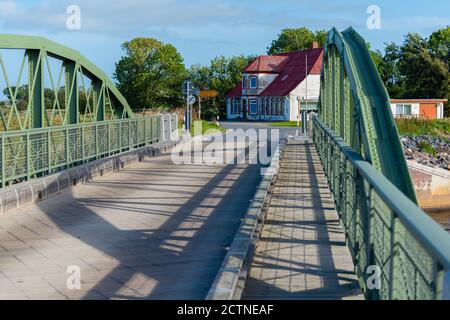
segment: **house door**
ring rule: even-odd
[[[243,110],[242,108],[243,116],[243,120],[247,120],[247,113],[248,103],[247,103],[248,101],[247,100],[243,100],[242,103]]]
[[[421,104],[420,107],[420,113],[423,118],[430,119],[436,119],[437,117],[437,108],[436,104]]]

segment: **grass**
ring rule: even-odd
[[[193,132],[193,135],[208,134],[215,132],[222,132],[226,130],[222,127],[211,122],[205,121],[206,120],[201,120],[201,132],[200,132],[198,124],[196,123],[199,123],[199,121],[195,121],[194,123],[195,124],[191,125],[191,132]],[[193,125],[196,124],[198,125]]]
[[[421,119],[396,119],[397,127],[399,131],[400,135],[425,136],[437,136],[449,139],[450,137],[450,118],[444,119],[437,119],[433,120]]]
[[[285,121],[283,122],[274,122],[270,123],[271,126],[278,127],[297,127],[297,121]],[[301,123],[300,121],[300,125],[301,127]]]
[[[424,152],[430,154],[434,157],[438,156],[437,155],[437,152],[434,147],[430,144],[424,141],[423,141],[419,143],[419,148]]]

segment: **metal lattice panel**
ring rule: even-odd
[[[2,153],[0,161],[2,183],[3,187],[8,183],[17,182],[52,172],[56,169],[67,168],[74,165],[123,151],[157,142],[161,139],[161,132],[157,130],[161,127],[157,122],[161,119],[158,115],[139,119],[128,119],[81,124],[62,127],[53,127],[0,133],[0,149]]]
[[[355,264],[357,273],[367,298],[372,299],[442,299],[444,275],[450,273],[450,252],[447,247],[450,242],[450,235],[419,208],[385,177],[366,161],[335,132],[325,125],[317,116],[313,118],[313,139],[320,157],[342,221],[350,250]],[[371,266],[378,266],[381,271],[381,286],[378,290],[367,287],[368,275],[366,271]]]

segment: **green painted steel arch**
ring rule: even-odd
[[[133,118],[133,113],[125,98],[119,91],[105,73],[77,51],[64,46],[43,37],[19,35],[0,34],[0,49],[24,49],[25,53],[19,77],[23,74],[24,61],[28,61],[28,78],[29,98],[27,110],[23,120],[21,121],[13,98],[11,114],[17,113],[19,125],[11,129],[11,119],[6,119],[1,112],[3,131],[32,128],[55,125],[46,113],[44,102],[44,76],[46,67],[50,68],[48,61],[48,56],[62,61],[64,68],[65,87],[67,91],[66,95],[65,114],[64,119],[60,121],[59,125],[75,124],[81,121],[78,111],[78,92],[74,88],[78,86],[78,72],[92,80],[92,95],[88,96],[86,100],[92,99],[92,121],[98,121],[105,120],[105,104],[109,102],[110,111],[114,113],[116,118]],[[2,71],[12,97],[16,93],[12,87],[16,82],[8,78],[5,66],[0,56],[1,67],[0,76]],[[60,87],[52,87],[55,94],[55,101]],[[53,106],[59,108],[58,102],[54,101]],[[57,81],[52,80],[52,84]]]
[[[323,122],[340,136],[365,159],[369,162],[415,203],[417,203],[416,197],[397,129],[391,110],[389,97],[386,89],[383,84],[365,41],[352,27],[341,33],[335,27],[329,32],[326,44],[321,79],[321,92],[319,100],[319,115]]]

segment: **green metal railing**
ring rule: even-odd
[[[94,122],[64,126],[1,132],[0,138],[1,159],[0,163],[1,169],[0,178],[2,187],[8,184],[25,180],[47,174],[100,158],[157,142],[161,140],[161,126],[162,116],[150,116],[146,117]]]
[[[449,294],[444,289],[444,278],[448,281],[450,269],[450,235],[436,223],[411,200],[395,186],[379,171],[366,161],[338,135],[324,124],[318,117],[313,117],[313,140],[319,154],[346,236],[347,242],[353,258],[359,281],[368,299],[440,299]],[[381,287],[377,289],[369,289],[367,282],[372,274],[367,274],[368,266],[378,266],[381,271]]]

